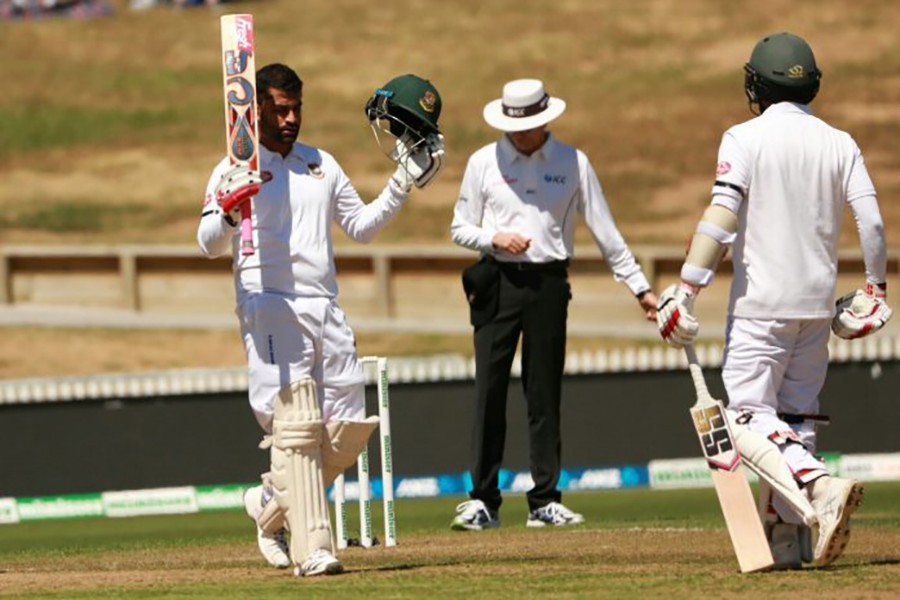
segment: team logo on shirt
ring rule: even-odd
[[[324,177],[324,173],[321,168],[320,164],[308,164],[308,171],[311,177],[317,179],[321,179]]]
[[[431,91],[429,90],[424,92],[423,96],[419,99],[418,103],[422,109],[429,113],[433,113],[435,109],[436,103],[436,95]]]
[[[544,174],[544,181],[548,183],[559,184],[565,184],[568,176],[562,175]]]
[[[719,176],[726,174],[731,171],[731,164],[726,161],[722,161],[717,164],[716,175]]]

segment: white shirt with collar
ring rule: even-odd
[[[583,216],[617,281],[623,281],[634,294],[650,289],[649,284],[616,226],[597,177],[586,155],[572,146],[561,143],[550,134],[542,147],[529,156],[520,153],[505,134],[501,139],[478,150],[470,158],[463,178],[451,228],[451,239],[458,245],[496,256],[497,261],[543,263],[573,257],[576,213]],[[493,249],[492,240],[497,232],[517,233],[531,240],[528,250],[522,254],[514,255]]]
[[[264,184],[253,202],[252,224],[255,253],[247,256],[240,254],[240,228],[229,225],[224,219],[215,199],[215,188],[229,163],[225,158],[214,169],[207,185],[204,209],[198,230],[198,242],[204,254],[211,257],[232,253],[234,257],[235,284],[238,300],[248,293],[264,291],[299,296],[336,298],[337,292],[331,223],[336,223],[352,239],[366,244],[394,216],[408,199],[408,195],[390,182],[376,199],[368,204],[364,203],[337,161],[325,151],[296,142],[286,157],[260,146],[260,170],[271,172],[272,180]]]
[[[738,214],[738,230],[732,260],[734,269],[729,310],[735,317],[769,319],[810,319],[831,318],[834,310],[838,244],[844,205],[848,202],[857,220],[869,277],[884,282],[886,258],[882,224],[873,186],[858,146],[850,135],[829,125],[813,115],[808,106],[784,102],[769,106],[761,116],[732,127],[724,133],[719,151],[716,182],[713,188],[713,203],[725,206]]]

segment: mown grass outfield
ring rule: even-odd
[[[452,532],[447,528],[458,498],[398,501],[399,546],[395,548],[350,549],[341,554],[348,572],[338,577],[301,579],[265,566],[257,552],[250,521],[239,510],[176,516],[46,522],[0,526],[0,595],[14,597],[73,598],[412,598],[639,597],[896,598],[900,593],[900,483],[868,483],[864,505],[853,521],[853,537],[844,557],[827,569],[747,575],[739,575],[712,489],[671,491],[633,490],[570,493],[566,503],[587,516],[586,524],[570,528],[531,530],[525,528],[525,502],[522,496],[509,496],[502,510],[503,528],[484,532]]]

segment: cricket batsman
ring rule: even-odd
[[[340,472],[353,464],[379,422],[377,417],[365,418],[363,375],[352,332],[339,305],[332,236],[333,223],[356,242],[366,243],[397,214],[408,200],[412,187],[424,187],[436,176],[442,165],[443,139],[438,127],[442,99],[431,82],[414,75],[398,76],[376,91],[365,108],[371,125],[384,120],[393,141],[390,155],[397,167],[376,200],[365,204],[334,157],[323,150],[296,141],[302,124],[303,82],[293,70],[283,64],[270,64],[257,71],[260,170],[223,160],[212,170],[197,234],[200,250],[210,258],[232,253],[238,316],[247,357],[250,405],[266,436],[260,446],[271,451],[271,468],[260,485],[249,489],[244,496],[246,512],[256,523],[259,549],[269,564],[283,569],[293,565],[295,574],[309,576],[340,573],[343,568],[334,551],[326,489]],[[239,253],[241,205],[252,202],[253,255]]]
[[[711,283],[717,266],[730,246],[734,272],[730,295],[722,376],[738,432],[737,446],[745,461],[765,452],[759,445],[775,444],[792,477],[786,482],[766,466],[756,465],[762,479],[761,515],[778,568],[800,568],[805,561],[823,567],[840,557],[850,538],[850,517],[862,501],[863,489],[858,481],[832,476],[815,456],[816,442],[815,422],[821,420],[818,397],[827,375],[829,333],[848,339],[870,335],[881,329],[893,314],[886,301],[886,244],[876,193],[859,148],[851,136],[816,117],[809,106],[819,90],[822,76],[808,42],[788,32],[764,36],[754,47],[745,69],[745,92],[756,117],[727,129],[721,140],[711,203],[697,226],[681,274],[681,283],[668,287],[659,298],[658,324],[662,337],[676,348],[693,342],[699,329],[692,307],[699,292]],[[867,276],[860,289],[835,302],[840,225],[845,204],[855,218]],[[805,537],[799,513],[808,498],[814,513],[816,540]]]

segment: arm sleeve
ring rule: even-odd
[[[624,282],[631,292],[636,295],[652,288],[616,226],[604,195],[598,178],[590,163],[582,152],[578,150],[579,174],[580,181],[576,199],[578,211],[584,216],[587,225],[613,274],[616,281]]]
[[[886,279],[886,270],[887,256],[883,222],[877,200],[874,186],[868,172],[861,151],[853,140],[853,160],[847,180],[847,201],[855,220],[859,236],[865,264],[867,280],[876,283],[884,283]]]
[[[454,210],[454,214],[451,226],[451,240],[458,245],[485,253],[494,253],[492,240],[497,231],[488,224],[484,223],[485,197],[483,190],[483,172],[473,156],[467,164],[457,201]]]
[[[399,211],[408,199],[409,195],[390,180],[376,199],[367,204],[363,202],[358,193],[342,169],[338,166],[335,187],[335,205],[334,220],[349,237],[360,243],[368,243]]]
[[[867,280],[876,283],[884,283],[886,279],[886,272],[887,256],[883,222],[875,195],[869,195],[857,198],[849,203],[858,230],[866,271]]]
[[[227,222],[224,215],[215,198],[215,189],[228,163],[228,159],[223,159],[213,171],[207,184],[203,207],[197,233],[197,241],[202,253],[209,258],[214,258],[228,254],[232,251],[233,239],[237,228]]]

